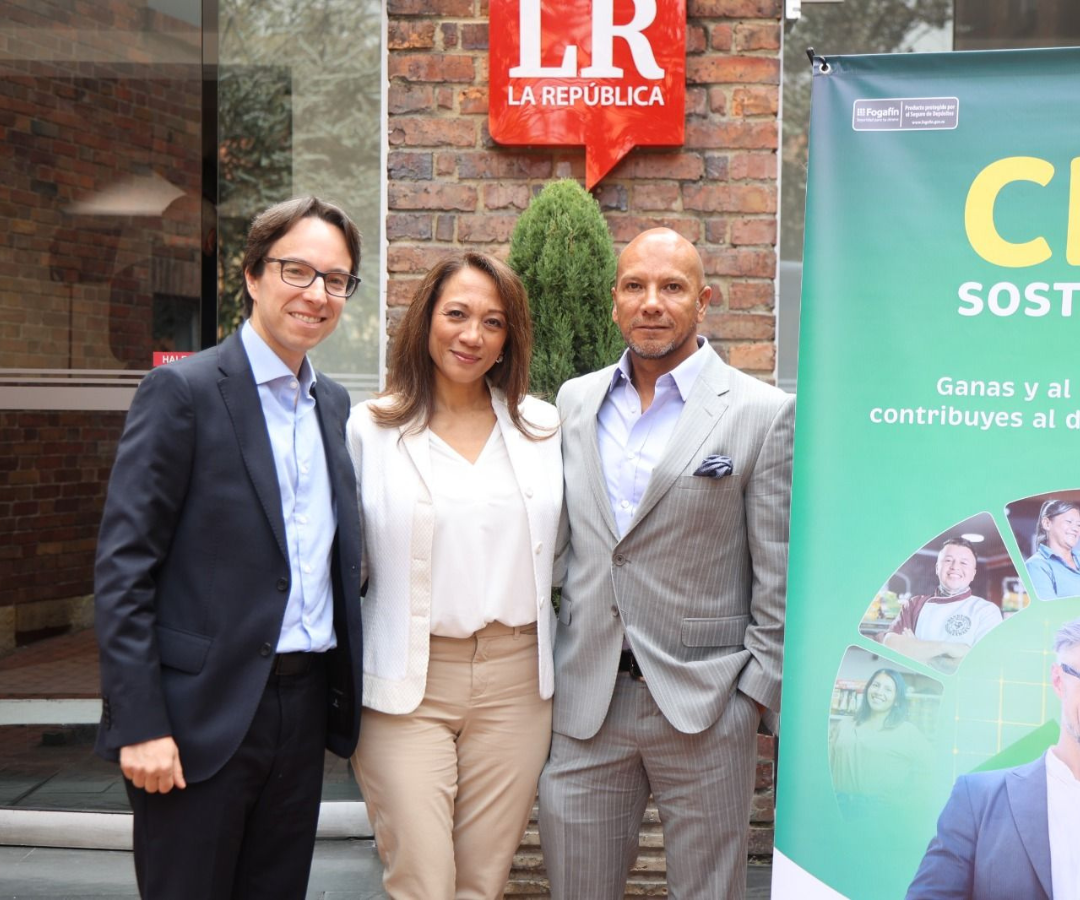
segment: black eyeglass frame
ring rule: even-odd
[[[279,275],[283,283],[293,287],[306,288],[312,285],[317,278],[322,277],[326,294],[347,299],[352,296],[361,282],[361,278],[350,273],[338,272],[323,272],[303,261],[285,258],[277,258],[263,257],[264,262],[273,263],[279,263]],[[284,267],[286,263],[305,267],[312,270],[313,274],[311,279],[306,284],[299,284],[289,281],[285,278]],[[331,290],[326,279],[329,275],[343,276],[349,279],[348,286],[344,294]]]
[[[1080,679],[1080,671],[1078,671],[1074,668],[1067,664],[1062,662],[1057,663],[1063,671],[1072,676]]]

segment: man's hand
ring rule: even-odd
[[[130,780],[136,788],[144,789],[149,793],[167,793],[175,787],[181,789],[186,787],[177,746],[171,735],[136,744],[122,747],[120,753],[120,764],[123,775]]]

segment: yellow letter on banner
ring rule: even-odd
[[[968,193],[965,210],[965,226],[968,239],[976,253],[989,262],[999,266],[1016,268],[1036,265],[1050,259],[1052,252],[1046,240],[1040,236],[1023,243],[1013,243],[1001,238],[994,222],[994,206],[998,194],[1005,185],[1015,181],[1030,181],[1045,187],[1053,177],[1054,169],[1052,164],[1043,159],[1031,157],[1011,157],[995,161],[982,170],[973,181]]]

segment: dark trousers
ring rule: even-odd
[[[326,734],[326,672],[323,656],[313,656],[309,671],[296,675],[271,675],[249,731],[231,759],[211,779],[163,794],[149,794],[125,781],[134,816],[134,857],[140,895],[146,900],[302,900],[306,894],[320,804]]]

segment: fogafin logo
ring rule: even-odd
[[[490,0],[490,46],[491,62],[489,124],[493,140],[513,145],[531,144],[586,145],[586,185],[591,188],[636,145],[677,145],[683,142],[685,97],[685,0],[575,0]]]

